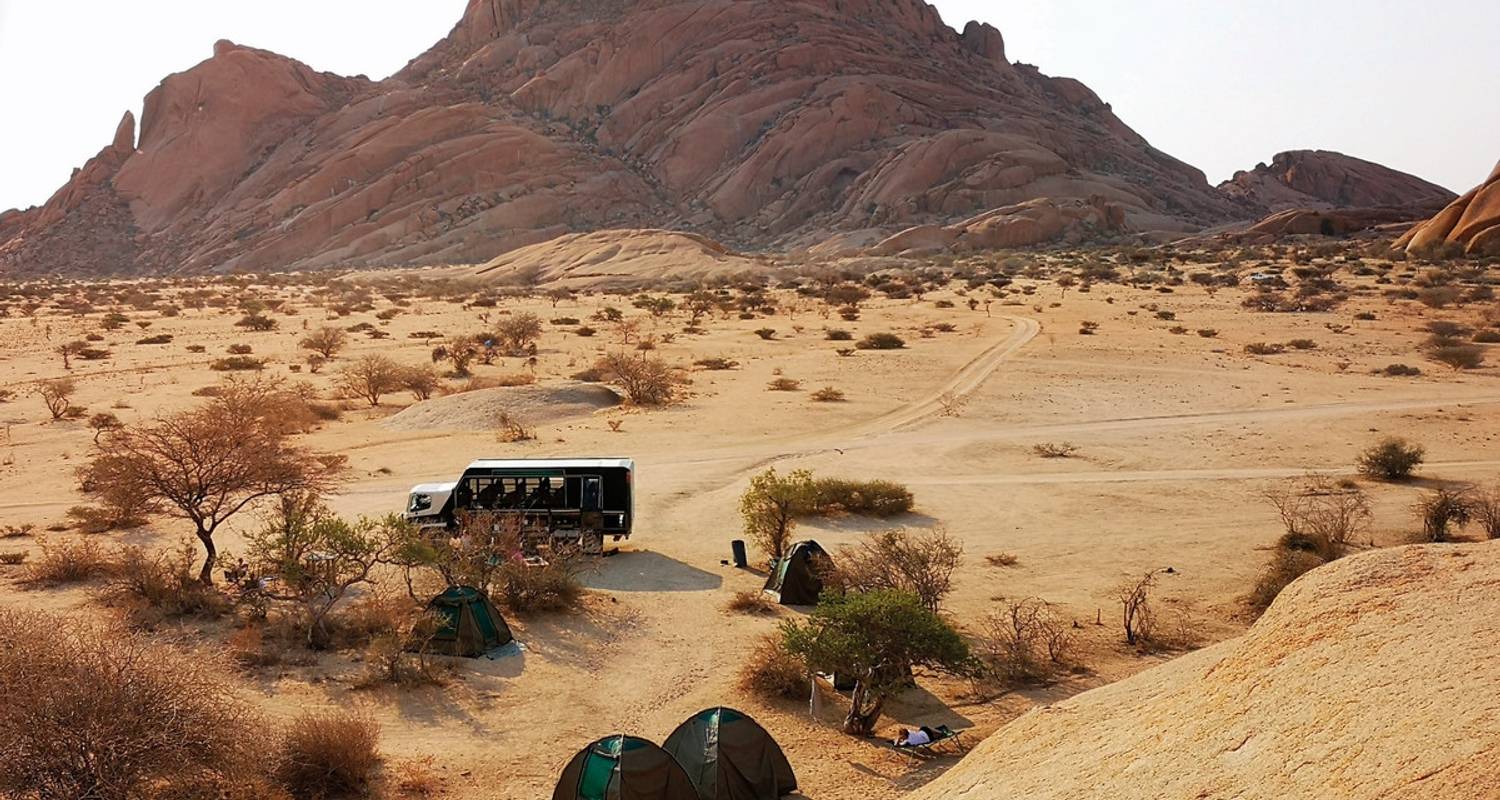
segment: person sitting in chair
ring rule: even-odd
[[[913,732],[901,727],[894,742],[895,746],[918,746],[932,743],[938,735],[937,731],[926,726],[922,726]]]

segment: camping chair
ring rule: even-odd
[[[941,743],[952,741],[956,743],[962,733],[952,729],[946,725],[940,725],[932,729],[937,735],[932,737],[929,742],[921,744],[896,744],[892,745],[898,750],[914,753],[922,753],[935,754],[935,746]]]

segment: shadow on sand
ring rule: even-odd
[[[595,572],[582,576],[583,583],[588,588],[613,591],[674,592],[704,591],[718,589],[722,583],[722,577],[652,551],[622,551],[604,561]]]

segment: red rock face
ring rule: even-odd
[[[1277,153],[1270,165],[1260,164],[1253,170],[1239,172],[1218,187],[1227,197],[1269,210],[1347,208],[1406,208],[1416,215],[1432,212],[1454,199],[1454,192],[1411,175],[1371,162],[1329,151],[1302,150]]]
[[[1500,255],[1500,162],[1481,185],[1455,200],[1430,219],[1415,226],[1396,242],[1396,246],[1414,253],[1424,253],[1445,245],[1460,248],[1470,255]]]
[[[1126,227],[1187,229],[1236,216],[1244,208],[1208,186],[1200,172],[1153,149],[1081,83],[1006,62],[1001,32],[976,22],[958,34],[921,0],[472,0],[451,34],[390,79],[376,82],[321,73],[275,54],[221,42],[210,60],[166,79],[146,100],[138,146],[121,136],[42,208],[0,217],[0,269],[15,272],[163,272],[482,262],[512,249],[568,233],[620,227],[666,227],[697,231],[741,248],[772,247],[829,231],[950,224],[1042,197],[1069,205],[1098,197]]]

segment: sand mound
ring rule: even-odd
[[[578,382],[555,384],[489,388],[436,398],[415,404],[394,415],[381,424],[388,429],[399,431],[448,430],[489,430],[495,428],[500,415],[507,413],[527,425],[546,424],[589,415],[598,410],[619,404],[619,397],[606,386]]]
[[[1500,764],[1500,606],[1500,543],[1457,546],[1414,546],[1351,557],[1315,571],[1286,590],[1270,610],[1246,635],[1023,717],[987,739],[951,771],[909,797],[913,800],[999,800],[1003,798],[1470,798],[1492,795]]]
[[[538,284],[609,290],[638,288],[670,281],[695,282],[717,280],[766,269],[764,262],[732,252],[713,239],[689,233],[646,229],[625,229],[566,235],[503,254],[467,274],[497,283]]]

